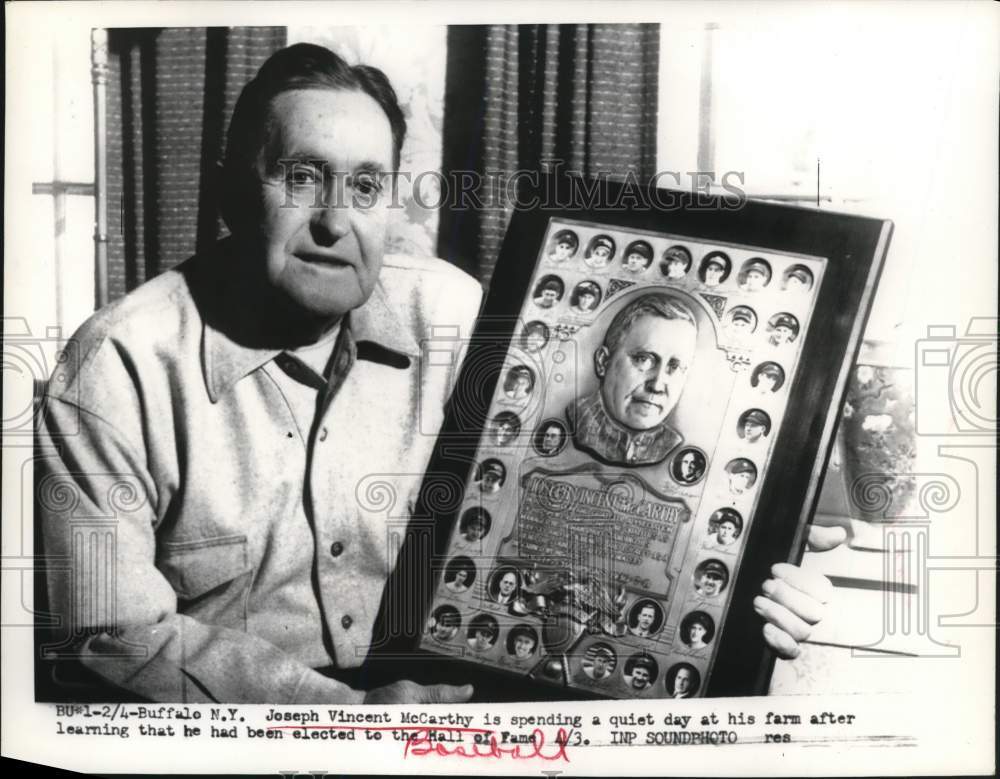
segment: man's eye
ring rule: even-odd
[[[686,366],[682,365],[680,361],[676,358],[671,358],[667,364],[668,369],[669,373],[682,372],[686,371]]]
[[[655,357],[648,353],[638,353],[633,356],[633,361],[636,367],[641,370],[644,371],[650,370],[655,364]]]
[[[317,172],[309,168],[299,167],[295,167],[289,173],[287,179],[288,183],[295,185],[307,185],[314,184],[318,179]]]
[[[354,189],[363,194],[370,195],[379,194],[383,188],[380,178],[374,174],[370,173],[362,173],[352,177],[352,185]]]

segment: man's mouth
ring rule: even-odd
[[[309,264],[325,266],[336,268],[347,268],[354,267],[352,263],[336,255],[331,255],[311,253],[307,254],[295,254],[296,258]]]
[[[652,400],[636,397],[631,397],[631,404],[642,414],[657,412],[662,412],[663,408],[662,404]]]

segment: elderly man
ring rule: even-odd
[[[232,236],[98,313],[77,332],[81,360],[48,386],[40,448],[39,505],[46,555],[71,560],[73,576],[50,572],[51,608],[70,621],[76,640],[74,653],[85,666],[126,694],[157,700],[292,703],[362,702],[367,694],[348,685],[350,668],[364,660],[387,576],[396,563],[382,508],[358,499],[365,479],[381,473],[403,508],[416,494],[435,440],[423,432],[440,424],[455,368],[421,363],[419,345],[442,322],[469,332],[481,299],[478,283],[442,261],[383,256],[393,171],[398,165],[406,125],[394,92],[380,70],[350,66],[325,48],[300,43],[274,55],[243,90],[232,117],[224,167],[223,214]],[[453,702],[467,699],[472,689],[398,683],[367,693],[372,702]],[[74,495],[69,504],[49,499],[52,494]]]
[[[81,360],[59,371],[47,388],[39,437],[38,510],[47,557],[68,562],[49,571],[50,606],[71,628],[71,656],[124,695],[162,701],[265,702],[275,704],[460,702],[472,695],[471,688],[396,682],[373,690],[355,689],[351,672],[366,656],[387,577],[397,562],[384,505],[366,499],[366,479],[387,480],[402,510],[415,498],[435,441],[430,431],[440,425],[458,360],[421,362],[419,346],[441,322],[470,333],[482,292],[474,281],[444,262],[383,255],[391,186],[385,179],[398,165],[406,125],[394,92],[380,70],[348,64],[324,48],[299,43],[275,54],[241,93],[231,120],[223,175],[223,214],[232,236],[97,313],[75,334]]]
[[[567,413],[577,447],[613,464],[646,465],[660,462],[682,442],[682,436],[665,422],[683,390],[687,371],[695,355],[697,332],[693,315],[673,297],[660,293],[650,293],[631,302],[616,314],[594,356],[594,370],[600,380],[599,392],[570,404]]]

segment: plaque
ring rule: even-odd
[[[751,602],[773,562],[797,561],[831,442],[837,409],[888,240],[889,222],[747,201],[741,209],[699,208],[683,199],[674,209],[521,208],[511,222],[488,300],[467,354],[420,504],[438,535],[419,648],[491,669],[560,697],[677,698],[763,692],[771,664]],[[427,496],[450,478],[455,500],[429,508]],[[610,201],[621,190],[605,182],[598,195]]]

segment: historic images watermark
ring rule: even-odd
[[[274,162],[264,175],[285,185],[284,208],[296,208],[306,204],[313,208],[350,207],[363,210],[373,208],[404,209],[408,199],[422,210],[478,211],[509,207],[578,210],[598,209],[604,211],[673,211],[681,208],[737,210],[746,204],[745,177],[743,171],[660,171],[648,176],[633,171],[601,171],[585,177],[574,171],[564,170],[562,160],[547,161],[538,169],[501,170],[391,171],[362,167],[354,171],[335,171],[326,159],[284,158]],[[560,179],[554,175],[546,179],[544,188],[539,186],[545,174],[574,174],[573,178]],[[522,202],[518,194],[526,187],[536,193]],[[616,184],[608,198],[607,184]]]

